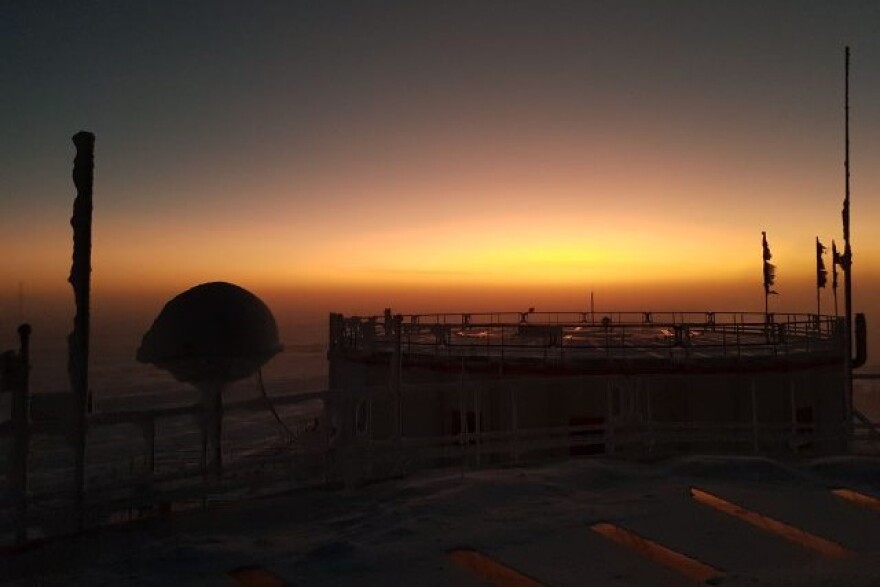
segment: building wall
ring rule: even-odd
[[[674,449],[761,452],[815,451],[830,452],[845,449],[843,364],[839,362],[737,364],[725,369],[661,373],[639,373],[635,370],[612,373],[575,373],[550,369],[513,372],[496,362],[459,360],[455,363],[441,361],[403,362],[400,379],[401,434],[405,438],[427,438],[479,432],[484,433],[612,423],[618,428],[636,428],[659,437],[667,430],[686,439],[669,445]],[[374,389],[369,399],[371,439],[386,439],[395,435],[397,398],[390,354],[348,352],[343,350],[330,354],[333,387],[355,398],[366,388]],[[352,400],[346,409],[351,410],[359,402]],[[686,440],[688,432],[700,442]]]

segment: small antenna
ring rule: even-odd
[[[24,282],[19,280],[18,287],[18,319],[19,323],[23,323],[25,318],[25,305]]]

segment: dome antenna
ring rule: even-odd
[[[199,390],[203,409],[202,434],[202,469],[218,478],[222,472],[222,392],[228,384],[252,375],[281,350],[276,322],[269,308],[257,297],[239,286],[224,282],[212,282],[196,286],[178,295],[166,304],[142,340],[136,356],[139,362],[152,364],[171,373],[177,380],[189,383]]]

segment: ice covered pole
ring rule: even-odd
[[[73,289],[75,304],[74,328],[68,338],[68,371],[71,389],[75,396],[76,412],[73,416],[73,438],[75,454],[75,490],[79,529],[83,529],[84,521],[83,511],[85,484],[85,459],[86,413],[89,389],[88,367],[89,357],[90,295],[92,230],[94,151],[95,135],[89,132],[81,131],[71,137],[76,149],[72,178],[77,191],[74,201],[71,222],[73,233],[73,249],[71,270],[68,280]]]

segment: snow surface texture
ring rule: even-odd
[[[0,554],[0,585],[237,585],[229,573],[240,567],[260,566],[292,586],[472,586],[492,584],[450,562],[447,552],[457,548],[473,548],[549,586],[613,585],[693,585],[693,581],[589,530],[591,524],[608,521],[724,571],[722,585],[880,585],[880,512],[862,508],[833,495],[828,488],[844,487],[880,496],[880,459],[843,457],[792,464],[751,457],[689,457],[657,463],[641,464],[600,459],[580,459],[543,466],[489,470],[445,470],[354,489],[302,491],[271,498],[228,504],[100,530],[79,537],[47,542],[19,554]],[[750,509],[834,541],[854,554],[846,560],[830,559],[693,501],[688,492],[696,486]]]

